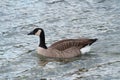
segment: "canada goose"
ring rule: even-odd
[[[85,47],[89,45],[89,46],[97,40],[98,39],[85,39],[87,38],[79,39],[69,39],[63,40],[56,42],[50,46],[48,47],[46,46],[45,41],[45,34],[43,29],[41,28],[37,28],[35,29],[27,35],[35,35],[39,36],[40,40],[40,42],[37,50],[38,52],[38,54],[48,57],[61,58],[70,58],[75,57],[81,55],[81,53],[85,51],[86,50]],[[87,49],[89,49],[88,46]]]

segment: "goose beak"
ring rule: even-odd
[[[35,35],[33,34],[35,33],[31,32],[26,35]]]

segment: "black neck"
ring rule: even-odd
[[[40,37],[40,40],[39,47],[41,47],[45,49],[47,49],[47,47],[45,43],[45,36],[44,31],[42,31],[39,37]]]

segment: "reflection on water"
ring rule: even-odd
[[[120,58],[119,60],[120,54],[119,50],[120,44],[120,39],[119,35],[120,29],[119,24],[120,26],[120,1],[118,0],[46,0],[48,1],[40,0],[6,0],[4,1],[0,1],[0,30],[1,28],[0,35],[0,80],[35,80],[46,79],[51,80],[49,79],[56,80],[93,80],[114,80],[112,79],[119,80],[120,78]],[[41,57],[37,55],[36,48],[38,44],[38,37],[32,36],[27,36],[27,33],[37,27],[44,28],[46,36],[46,43],[49,47],[53,42],[66,38],[77,38],[81,37],[96,38],[100,39],[92,46],[91,52],[82,56],[70,59],[53,59]]]

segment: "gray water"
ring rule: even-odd
[[[38,80],[42,79],[53,80],[120,80],[120,24],[120,0],[0,0],[0,80]],[[83,55],[83,56],[68,60],[41,59],[37,54],[36,49],[38,45],[38,37],[32,36],[28,36],[27,33],[37,27],[42,27],[45,31],[46,37],[46,41],[47,47],[56,41],[63,39],[70,38],[88,37],[86,38],[98,38],[99,40],[93,44],[91,51],[87,54]]]

